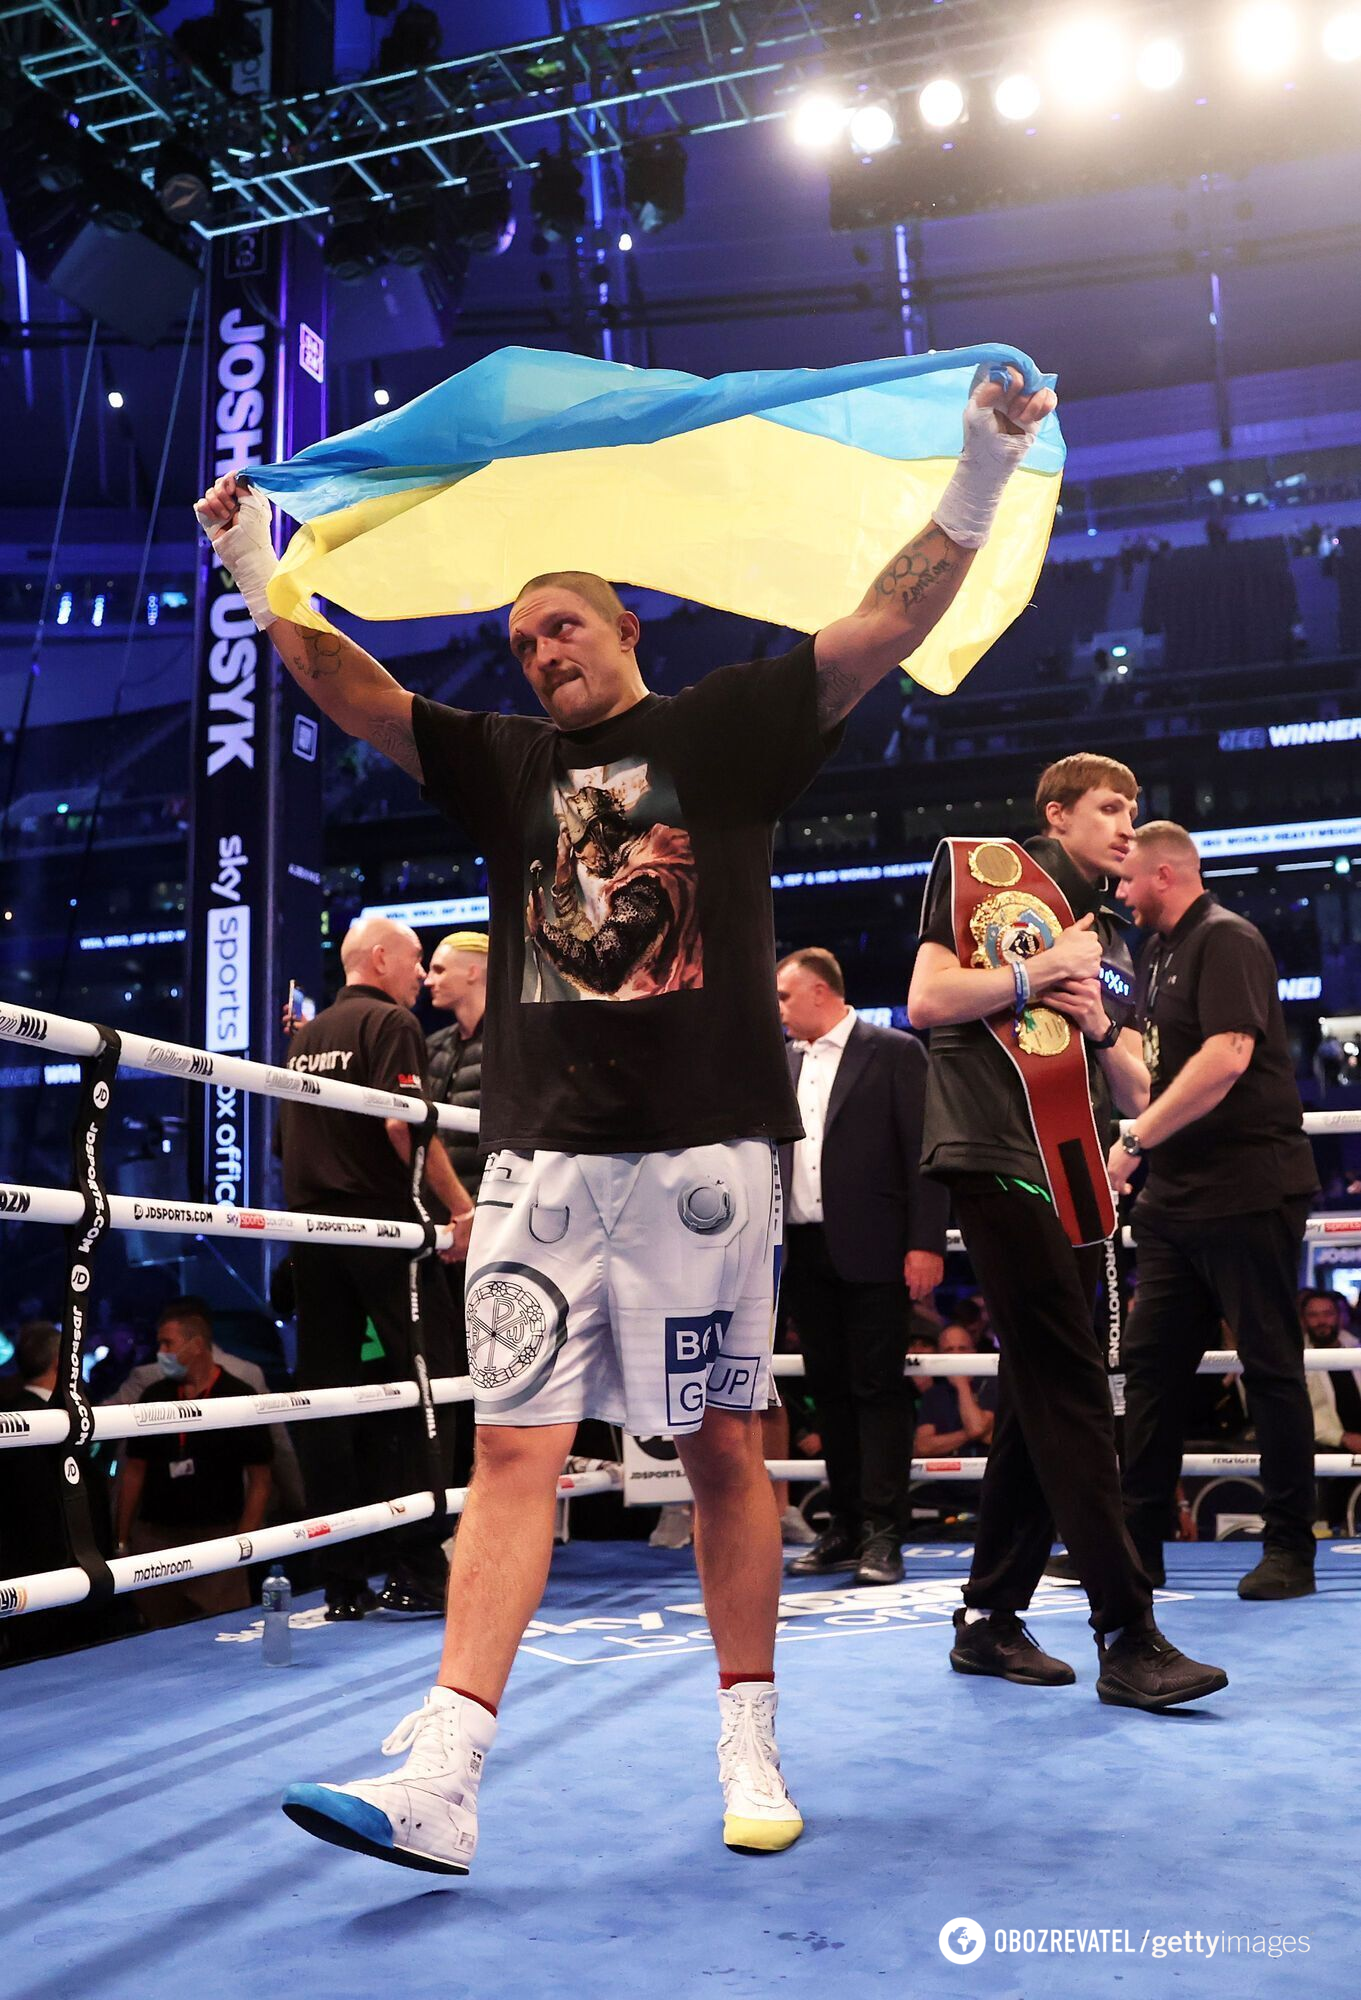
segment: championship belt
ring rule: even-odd
[[[1020,1081],[1056,1213],[1072,1245],[1081,1246],[1110,1237],[1116,1225],[1116,1212],[1091,1104],[1084,1038],[1063,1015],[1032,1000],[1018,1015],[1007,1009],[984,1023],[1013,1065]],[[949,838],[938,849],[933,875],[948,848],[952,879],[952,913],[956,947],[963,967],[991,968],[1027,963],[1049,948],[1075,920],[1065,896],[1053,879],[1022,847],[1008,840]]]

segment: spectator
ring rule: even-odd
[[[249,1536],[262,1527],[270,1488],[271,1442],[263,1426],[227,1430],[147,1434],[128,1440],[118,1493],[118,1553],[144,1554],[228,1535]],[[247,1384],[215,1363],[210,1315],[202,1299],[190,1296],[169,1302],[158,1320],[158,1361],[163,1379],[145,1389],[139,1403],[209,1400],[250,1394]],[[247,1607],[250,1598],[245,1570],[237,1569],[140,1591],[137,1602],[145,1623],[154,1629]]]
[[[1306,1378],[1313,1414],[1315,1443],[1321,1449],[1361,1454],[1361,1377],[1354,1369],[1329,1372],[1307,1371]],[[1307,1347],[1337,1351],[1344,1343],[1338,1304],[1333,1294],[1322,1290],[1306,1290],[1300,1294],[1300,1321]]]
[[[914,1455],[918,1457],[985,1457],[992,1436],[996,1406],[996,1377],[919,1377],[930,1384],[918,1405]],[[937,1349],[941,1353],[976,1354],[979,1350],[969,1331],[961,1324],[950,1324],[943,1328]]]
[[[273,1449],[268,1520],[281,1522],[297,1520],[306,1510],[303,1481],[291,1436],[285,1424],[272,1424],[267,1430]],[[107,1395],[95,1396],[98,1373],[91,1377],[91,1400],[105,1406],[142,1401],[147,1389],[166,1380],[158,1358],[133,1366],[120,1385]],[[247,1393],[254,1395],[267,1393],[269,1386],[260,1365],[224,1348],[214,1336],[211,1352],[214,1366],[241,1383]],[[275,1268],[277,1272],[290,1269],[288,1258]],[[206,1315],[211,1311],[202,1300],[194,1301]]]
[[[853,1570],[858,1582],[887,1584],[903,1580],[900,1534],[910,1478],[913,1398],[904,1376],[912,1299],[929,1297],[943,1277],[948,1197],[919,1174],[927,1060],[922,1044],[906,1033],[861,1022],[847,1004],[841,968],[830,951],[810,949],[795,953],[777,967],[777,992],[805,1137],[781,1149],[781,1174],[789,1206],[783,1291],[804,1353],[808,1387],[818,1411],[830,1492],[831,1525],[790,1568],[798,1575]]]

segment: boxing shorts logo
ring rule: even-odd
[[[667,1418],[669,1423],[690,1427],[702,1418],[706,1400],[706,1385],[712,1363],[718,1358],[724,1337],[732,1320],[733,1312],[721,1310],[705,1316],[668,1317],[665,1322],[665,1351]]]
[[[527,1401],[543,1386],[568,1335],[568,1308],[565,1296],[547,1275],[521,1263],[505,1262],[484,1266],[469,1281],[465,1306],[470,1373],[480,1398],[507,1409]]]

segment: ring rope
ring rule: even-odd
[[[160,1583],[201,1577],[295,1554],[317,1542],[339,1543],[432,1517],[436,1499],[428,1490],[324,1516],[257,1530],[248,1535],[230,1535],[139,1555],[111,1558],[108,1564],[114,1594],[123,1594]],[[89,1579],[83,1569],[73,1566],[0,1582],[0,1619],[84,1602],[90,1594]],[[618,1468],[561,1475],[558,1482],[558,1498],[574,1498],[615,1489],[621,1484]],[[467,1497],[467,1488],[444,1489],[444,1509],[450,1516],[462,1513]]]

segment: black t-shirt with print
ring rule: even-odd
[[[1045,1176],[1022,1086],[1014,1066],[983,1020],[932,1028],[929,1039],[930,1055],[924,1124],[923,1171],[939,1179],[962,1173],[988,1172],[1044,1183]],[[1057,840],[1041,835],[1024,843],[1026,850],[1061,888],[1076,919],[1091,913],[1103,952],[1103,998],[1109,1018],[1124,1020],[1129,1010],[1114,995],[1130,990],[1132,965],[1124,934],[1127,919],[1109,902],[1107,882],[1088,883]],[[951,869],[947,864],[933,870],[922,915],[920,937],[955,954]],[[1096,1056],[1087,1044],[1089,1082],[1099,1138],[1104,1139],[1113,1119],[1109,1093]]]
[[[1302,1109],[1277,989],[1277,968],[1267,940],[1249,921],[1224,908],[1206,891],[1187,910],[1167,938],[1151,937],[1141,952],[1135,1002],[1156,1101],[1208,1037],[1241,1032],[1254,1038],[1250,1064],[1215,1108],[1148,1152],[1148,1175],[1138,1208],[1204,1219],[1268,1211],[1288,1199],[1315,1194],[1319,1186],[1312,1148],[1302,1126]]]
[[[476,839],[487,855],[491,916],[481,1115],[483,1147],[588,1152],[651,1151],[743,1137],[793,1138],[801,1131],[775,999],[771,865],[774,823],[808,783],[841,734],[819,731],[812,639],[779,658],[719,668],[673,698],[649,694],[624,714],[588,729],[564,733],[547,720],[463,711],[416,696],[412,717],[428,798]]]
[[[283,1103],[278,1125],[286,1204],[293,1210],[397,1220],[415,1219],[410,1194],[410,1171],[394,1149],[382,1119],[323,1106]],[[296,1031],[289,1043],[287,1067],[332,1080],[395,1092],[424,1093],[426,1086],[426,1043],[414,1013],[378,988],[357,982],[342,988],[334,1003]]]
[[[248,1466],[273,1463],[273,1446],[267,1426],[230,1430],[156,1434],[130,1438],[125,1448],[127,1456],[147,1466],[139,1515],[149,1526],[184,1529],[233,1524],[242,1515],[245,1471]],[[253,1393],[244,1381],[222,1369],[207,1392],[194,1400],[199,1402]],[[150,1384],[139,1399],[144,1403],[182,1400],[182,1385],[167,1381]]]

